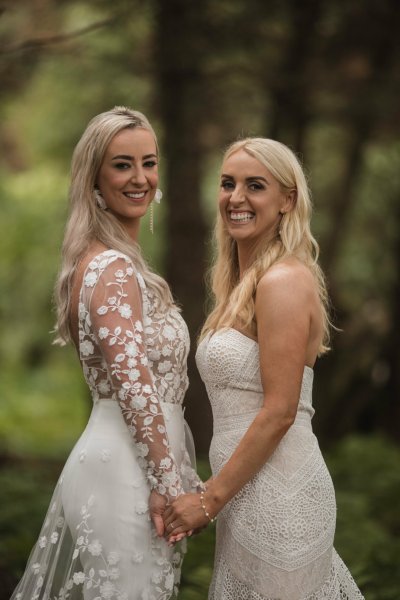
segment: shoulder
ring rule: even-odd
[[[137,274],[133,262],[130,257],[123,253],[112,249],[106,249],[99,252],[88,256],[82,261],[85,266],[83,268],[84,271],[83,280],[85,287],[93,287],[101,282],[106,283],[112,280],[122,284]]]
[[[316,283],[313,275],[308,267],[295,257],[290,257],[275,264],[268,269],[261,278],[257,286],[256,295],[256,308],[266,304],[273,305],[277,308],[292,310],[298,308],[316,300],[317,296],[317,292]]]

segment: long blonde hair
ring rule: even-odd
[[[127,128],[140,128],[148,130],[153,134],[158,152],[158,147],[156,135],[148,120],[142,113],[123,106],[116,106],[111,110],[95,116],[89,123],[73,153],[71,169],[71,181],[69,195],[69,217],[66,225],[62,249],[62,261],[55,288],[55,302],[57,311],[56,336],[55,343],[63,345],[71,341],[70,315],[71,303],[72,280],[78,264],[93,241],[98,240],[108,248],[119,251],[128,256],[142,275],[149,289],[155,293],[162,307],[167,307],[173,302],[169,288],[163,279],[151,271],[142,256],[139,245],[134,243],[116,217],[109,211],[103,210],[97,206],[94,194],[97,175],[103,160],[106,149],[114,136],[120,131]]]
[[[322,309],[324,333],[319,350],[320,355],[329,350],[330,324],[328,313],[328,295],[324,275],[318,263],[319,247],[311,232],[310,225],[312,207],[309,189],[303,170],[296,156],[287,146],[274,140],[262,138],[246,138],[230,145],[224,155],[224,161],[237,151],[243,150],[256,159],[269,170],[279,183],[283,191],[296,191],[296,200],[292,209],[283,216],[276,236],[271,241],[270,237],[260,240],[254,252],[252,262],[240,280],[237,244],[230,236],[220,215],[218,213],[214,234],[216,256],[211,271],[211,286],[214,302],[214,307],[207,318],[200,335],[201,340],[209,331],[237,326],[256,334],[255,310],[255,296],[257,285],[261,278],[270,267],[279,261],[293,255],[309,268],[315,279]]]

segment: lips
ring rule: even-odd
[[[124,195],[128,198],[132,200],[140,200],[144,198],[147,192],[146,191],[142,191],[140,192],[123,192]]]

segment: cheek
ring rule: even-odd
[[[106,171],[99,174],[98,182],[100,187],[109,188],[107,189],[117,188],[124,184],[128,176],[122,172],[110,171]]]
[[[156,188],[158,184],[159,177],[158,176],[158,172],[154,172],[156,173],[152,173],[148,180],[152,188]]]
[[[221,192],[218,196],[218,208],[221,215],[223,217],[226,213],[226,209],[228,205],[229,201],[229,195]]]

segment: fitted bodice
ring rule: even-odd
[[[220,419],[237,419],[243,416],[257,412],[261,407],[264,400],[260,372],[258,343],[235,329],[229,328],[207,335],[199,345],[196,356],[197,365],[201,376],[206,386],[213,412],[214,422],[217,426]],[[306,366],[304,371],[298,407],[298,419],[304,418],[309,421],[313,417],[312,396],[313,370]]]
[[[79,354],[84,374],[95,403],[105,401],[118,403],[123,417],[135,443],[139,462],[144,469],[151,489],[156,488],[159,493],[175,497],[183,491],[181,476],[174,456],[171,450],[165,425],[166,414],[163,406],[181,405],[188,384],[186,362],[189,346],[189,335],[185,324],[175,306],[161,306],[158,297],[147,289],[144,280],[129,257],[111,248],[95,256],[84,273],[79,302]]]
[[[188,386],[187,367],[187,358],[190,341],[186,324],[175,306],[160,309],[158,300],[152,292],[148,290],[141,274],[133,270],[130,261],[126,262],[125,268],[121,269],[121,258],[125,260],[124,255],[113,250],[108,250],[95,257],[89,264],[84,274],[80,296],[79,313],[79,352],[85,378],[90,390],[94,401],[106,398],[116,399],[116,389],[109,366],[105,360],[101,346],[105,342],[119,350],[114,355],[114,368],[125,363],[131,380],[138,381],[139,372],[136,368],[139,362],[150,370],[159,401],[181,405]],[[106,276],[104,303],[96,309],[99,316],[114,313],[116,326],[112,329],[106,326],[100,327],[96,336],[90,313],[93,291]],[[124,292],[128,278],[132,275],[136,277],[141,293],[140,319],[138,319],[138,306],[133,306],[131,300]],[[119,318],[132,323],[131,331],[127,333],[117,322]],[[144,356],[140,356],[138,344],[139,338],[144,342]]]

